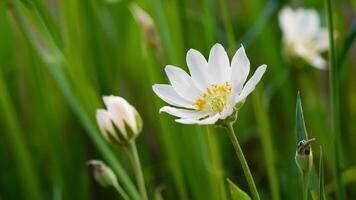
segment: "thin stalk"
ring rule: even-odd
[[[341,171],[341,158],[342,158],[339,145],[340,141],[340,110],[339,95],[340,97],[339,88],[339,77],[337,65],[336,60],[335,46],[334,39],[334,34],[333,17],[331,0],[325,0],[325,5],[329,39],[329,80],[331,108],[331,131],[334,138],[334,144],[335,168],[335,172],[337,183],[337,193],[338,199],[345,200],[345,191],[342,178]]]
[[[246,160],[240,145],[235,134],[232,123],[228,123],[227,125],[228,131],[229,136],[231,141],[233,145],[238,158],[242,166],[245,176],[246,179],[250,188],[251,193],[254,200],[260,200],[260,198],[254,181]]]
[[[269,124],[268,113],[268,109],[262,100],[261,93],[258,89],[253,97],[254,107],[254,111],[257,118],[257,121],[261,131],[262,143],[263,151],[266,159],[265,159],[267,170],[269,185],[272,199],[276,200],[280,199],[279,193],[279,189],[278,178],[275,165],[275,158],[274,153],[273,142],[271,138],[271,129]],[[224,24],[226,28],[226,32],[228,40],[229,47],[229,52],[231,53],[235,51],[235,39],[231,22],[230,15],[228,11],[228,8],[226,0],[220,0],[220,4],[222,8],[224,16]]]
[[[309,172],[303,172],[303,200],[307,200],[308,199],[308,195],[309,179]]]
[[[253,101],[254,111],[257,118],[257,122],[260,128],[261,134],[261,141],[265,159],[267,171],[270,190],[272,199],[276,200],[280,199],[279,193],[279,189],[278,178],[276,169],[275,164],[275,158],[271,129],[268,117],[268,109],[263,100],[261,96],[261,92],[257,89],[253,96]]]
[[[137,150],[135,141],[133,140],[132,140],[128,143],[128,147],[131,153],[132,157],[132,161],[134,172],[139,190],[141,195],[142,200],[147,200],[147,194],[144,179],[143,173],[139,157]]]
[[[124,190],[119,184],[115,184],[114,187],[116,191],[117,191],[120,196],[121,194],[121,197],[125,200],[130,200],[129,196],[127,194]]]
[[[218,198],[212,198],[214,199],[226,200],[226,195],[225,190],[223,173],[221,167],[222,161],[220,155],[221,152],[219,147],[219,141],[218,141],[214,131],[211,130],[211,127],[207,126],[205,130],[207,137],[211,166],[211,177],[212,181],[211,188],[213,196],[218,195]]]

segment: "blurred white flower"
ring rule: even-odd
[[[246,55],[244,48],[240,47],[235,54],[230,65],[229,59],[227,54],[221,44],[215,44],[211,49],[208,62],[201,53],[191,48],[187,54],[186,60],[190,73],[191,77],[183,70],[177,67],[168,65],[165,69],[167,75],[170,81],[171,85],[165,84],[157,84],[153,85],[154,92],[163,100],[169,104],[177,107],[165,106],[160,109],[160,112],[164,112],[180,118],[176,122],[187,124],[214,124],[219,120],[223,120],[233,115],[243,104],[246,98],[254,89],[256,85],[260,80],[266,69],[266,64],[259,67],[249,81],[245,82],[248,76],[250,68],[250,62]]]
[[[328,32],[326,28],[320,26],[320,20],[317,11],[311,9],[307,9],[299,8],[294,10],[289,7],[285,7],[279,14],[279,23],[283,33],[283,41],[286,48],[287,52],[293,56],[301,57],[313,66],[319,69],[326,69],[327,66],[327,62],[321,55],[322,52],[327,50],[329,46],[328,39]]]
[[[134,107],[129,104],[124,98],[116,96],[104,96],[103,100],[108,110],[102,109],[97,109],[96,113],[96,117],[98,125],[104,137],[110,142],[123,144],[134,138],[141,132],[142,126],[142,121],[140,116]]]

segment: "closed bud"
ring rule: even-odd
[[[308,173],[311,171],[313,163],[313,155],[311,145],[311,143],[315,141],[315,138],[313,138],[309,140],[302,140],[297,144],[297,148],[295,157],[296,163],[299,169],[304,173]]]
[[[130,6],[131,13],[133,14],[134,18],[138,24],[142,29],[144,36],[145,39],[148,45],[154,49],[155,49],[157,56],[162,56],[162,49],[157,29],[156,28],[155,24],[151,16],[144,10],[136,4],[133,2]]]
[[[141,132],[142,128],[142,122],[141,118],[139,114],[134,107],[129,104],[124,98],[116,96],[104,96],[103,99],[107,109],[98,109],[96,113],[96,117],[98,125],[103,135],[106,140],[112,143],[123,144],[127,144],[131,140],[137,137],[137,135]]]
[[[92,168],[94,179],[103,187],[111,187],[109,186],[117,187],[118,185],[118,183],[117,178],[112,170],[101,161],[99,160],[91,160],[87,162],[87,165]]]

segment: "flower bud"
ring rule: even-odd
[[[114,172],[101,161],[99,160],[91,160],[87,162],[87,165],[92,168],[93,172],[93,175],[96,181],[103,187],[111,187],[109,186],[117,187],[118,185],[117,177],[115,176]]]
[[[144,38],[148,45],[155,50],[156,55],[160,60],[163,55],[161,43],[158,32],[155,25],[154,21],[150,15],[144,10],[135,3],[131,3],[130,8],[130,10],[133,16],[137,23],[140,27],[143,33]]]
[[[309,140],[302,140],[298,143],[295,157],[296,163],[299,169],[304,173],[308,173],[311,171],[313,163],[313,155],[311,145],[311,143],[315,141],[315,138],[313,138]]]
[[[136,137],[140,133],[142,129],[142,122],[141,118],[139,114],[134,107],[129,104],[126,100],[121,97],[110,95],[112,96],[104,96],[103,100],[107,108],[108,109],[98,109],[96,113],[96,117],[98,125],[105,139],[110,142],[115,143],[121,144],[125,144]]]

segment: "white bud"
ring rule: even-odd
[[[130,140],[135,138],[142,130],[142,121],[140,116],[134,107],[129,104],[124,98],[116,96],[104,96],[103,100],[108,110],[98,109],[96,113],[96,117],[98,125],[105,139],[106,139],[110,142],[122,144],[126,143]]]

